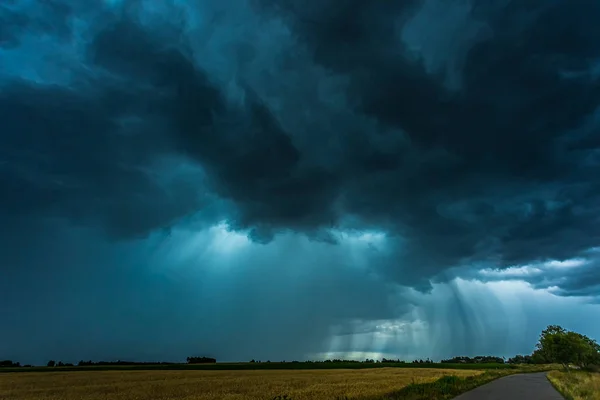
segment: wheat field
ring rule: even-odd
[[[334,399],[346,396],[351,399],[376,396],[400,389],[410,383],[430,382],[446,375],[464,377],[479,374],[483,371],[466,370],[379,368],[377,369],[328,370],[196,371],[101,371],[5,373],[0,375],[0,399],[7,400],[176,400],[270,400],[279,395],[287,395],[294,400]]]

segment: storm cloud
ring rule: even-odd
[[[28,320],[48,324],[43,315],[64,315],[54,323],[100,332],[94,340],[108,343],[89,357],[160,357],[182,357],[199,346],[226,359],[303,357],[324,352],[403,352],[410,357],[493,350],[475,345],[484,335],[504,338],[516,306],[492,321],[484,320],[481,309],[501,310],[501,296],[477,287],[477,282],[514,282],[525,291],[540,291],[570,304],[597,302],[600,201],[600,25],[600,6],[586,1],[406,1],[324,1],[307,4],[296,1],[108,1],[85,5],[66,0],[39,3],[14,0],[0,6],[0,172],[1,274],[12,341],[32,329]],[[88,336],[64,327],[62,349],[75,342],[70,358],[89,350]],[[172,339],[168,326],[189,326],[176,345],[149,355],[142,350]],[[65,294],[46,305],[49,312],[34,311],[33,305],[55,290]],[[386,342],[355,342],[375,327],[387,335]],[[492,299],[477,312],[466,290]],[[148,343],[136,347],[127,341],[149,330]],[[445,306],[451,319],[432,310],[432,303]],[[516,336],[502,352],[523,345]],[[550,321],[539,319],[530,332]],[[430,338],[419,345],[416,336]]]

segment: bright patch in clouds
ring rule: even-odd
[[[552,268],[573,268],[582,266],[587,264],[589,261],[586,260],[581,258],[573,258],[575,259],[571,259],[560,261],[554,260],[544,263],[544,266]]]
[[[332,360],[336,359],[349,360],[356,360],[360,361],[368,359],[376,360],[380,360],[383,358],[394,359],[398,358],[392,354],[388,354],[379,352],[368,352],[352,351],[350,352],[328,352],[320,353],[313,355],[309,358],[316,361]]]
[[[372,246],[376,246],[380,245],[384,243],[386,239],[386,235],[382,232],[372,231],[333,231],[341,240],[342,243],[352,245],[365,246],[363,245]]]
[[[560,261],[558,260],[552,260],[544,262],[519,266],[513,266],[506,268],[488,268],[479,270],[479,275],[486,278],[509,279],[526,279],[528,277],[540,276],[549,270],[570,269],[583,266],[589,263],[588,260],[581,258],[574,258]]]
[[[168,237],[159,238],[158,244],[155,249],[161,257],[173,260],[175,265],[181,262],[191,262],[200,265],[213,265],[215,260],[221,261],[240,252],[241,251],[252,246],[252,244],[245,234],[231,230],[226,223],[222,222],[211,227],[194,231],[190,228],[184,229],[173,229],[170,233]]]
[[[251,243],[247,236],[244,234],[231,230],[226,223],[221,223],[210,228],[209,233],[211,237],[210,248],[217,253],[226,254],[233,253],[247,247]]]
[[[481,275],[486,277],[501,278],[519,278],[528,276],[537,275],[543,272],[541,269],[527,265],[526,266],[516,267],[511,267],[504,269],[485,269],[480,271]]]

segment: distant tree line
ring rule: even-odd
[[[11,360],[0,360],[0,367],[21,367],[20,363],[18,362],[14,362]]]
[[[71,363],[64,363],[61,361],[56,362],[55,360],[49,360],[47,363],[47,367],[70,367],[75,366]]]
[[[381,362],[384,363],[406,363],[406,361],[398,359],[390,359],[382,358]]]
[[[347,364],[357,364],[364,363],[368,364],[377,363],[397,363],[404,364],[408,362],[398,359],[390,359],[382,358],[382,360],[377,360],[368,358],[362,361],[357,360],[339,359],[314,360],[300,361],[295,360],[291,361],[280,361],[280,363],[301,363],[308,364],[315,363],[313,364],[326,363],[333,363],[338,364],[342,363]],[[412,361],[412,363],[425,364],[430,364],[435,362],[427,358],[426,360],[420,359]],[[253,359],[248,362],[251,363],[262,363],[262,361]],[[267,359],[266,363],[270,363],[271,361]]]
[[[535,364],[534,359],[531,355],[516,355],[516,356],[509,358],[506,362],[509,364]]]
[[[478,356],[474,357],[460,356],[442,360],[441,363],[465,364],[502,364],[506,363],[513,364],[542,364],[555,363],[562,364],[568,370],[573,365],[579,368],[592,369],[600,368],[600,346],[596,341],[586,336],[563,328],[557,325],[549,325],[542,333],[531,355],[517,355],[505,361],[504,358],[493,356]],[[106,361],[93,362],[81,360],[76,366],[113,366],[155,365],[176,364],[168,362],[160,362]],[[303,361],[304,364],[331,363],[339,364],[358,363],[407,363],[399,359],[388,359],[382,357],[382,361],[367,358],[363,361],[339,359],[329,359],[322,361]],[[187,357],[187,364],[205,364],[216,363],[217,359],[210,357]],[[11,360],[1,360],[0,368],[31,367],[31,365],[22,365]],[[72,367],[74,364],[51,360],[47,362],[47,367]],[[427,357],[426,361],[422,359],[412,361],[411,364],[430,364],[435,363]],[[262,361],[253,359],[249,363],[262,363]],[[294,360],[289,363],[300,363]],[[268,359],[265,363],[271,363]],[[282,363],[286,363],[285,359]]]
[[[79,367],[94,366],[122,366],[167,365],[178,364],[174,362],[158,362],[154,361],[146,362],[141,362],[120,360],[114,361],[97,361],[97,362],[90,360],[86,361],[81,359],[77,364],[69,363],[65,363],[61,361],[49,360],[46,364],[47,367],[74,367],[75,365]],[[216,363],[216,359],[207,357],[187,357],[187,363],[191,364],[212,363]],[[5,367],[33,367],[33,365],[28,364],[22,365],[18,362],[14,362],[11,360],[0,360],[0,368]]]
[[[80,360],[77,364],[77,366],[105,366],[118,365],[122,366],[149,365],[163,365],[174,364],[171,362],[139,362],[119,360],[115,361],[104,361],[94,362],[90,360],[88,361]]]
[[[217,360],[215,358],[207,357],[187,357],[187,363],[190,364],[201,364],[212,363],[216,363]]]
[[[173,362],[158,362],[154,361],[148,362],[141,362],[121,360],[113,361],[99,361],[95,362],[91,360],[86,361],[81,359],[76,365],[82,367],[89,366],[130,366],[157,365],[164,365],[177,364]],[[188,357],[186,362],[191,364],[195,363],[215,363],[217,359],[205,357]],[[64,363],[61,361],[50,360],[47,364],[48,367],[71,367],[75,365],[71,363]]]
[[[434,362],[428,358],[425,360],[421,359],[415,360],[412,361],[413,364],[433,364]]]
[[[481,356],[471,357],[463,356],[459,356],[448,359],[441,360],[441,363],[460,363],[469,364],[498,363],[502,364],[506,362],[503,358],[494,356]]]

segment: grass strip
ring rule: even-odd
[[[576,371],[566,372],[555,370],[557,371],[551,371],[547,376],[550,382],[559,393],[561,393],[566,400],[600,400],[600,373],[581,371]]]

